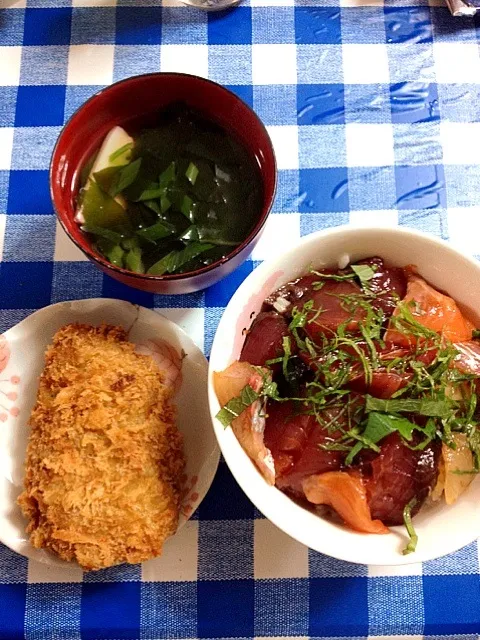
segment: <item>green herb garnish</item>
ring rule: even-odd
[[[288,336],[284,336],[282,341],[283,345],[284,353],[282,360],[282,368],[284,377],[288,379],[288,363],[291,356],[291,350],[290,339]]]
[[[415,552],[418,541],[418,537],[413,526],[411,512],[415,506],[417,502],[416,498],[414,498],[404,507],[403,514],[404,524],[406,528],[409,538],[409,542],[408,543],[402,552],[404,556],[414,552]]]
[[[362,434],[350,434],[359,441],[351,450],[345,461],[347,465],[351,464],[354,458],[361,450],[365,446],[372,448],[384,438],[394,432],[398,432],[404,440],[411,441],[414,430],[425,431],[425,429],[402,417],[372,411],[369,415],[365,430]]]
[[[347,280],[351,280],[357,277],[355,273],[340,274],[330,273],[324,273],[311,269],[311,273],[323,279],[327,280],[331,280],[339,282]]]
[[[466,470],[455,469],[450,472],[456,475],[477,475],[480,471],[480,470],[476,469]]]
[[[124,145],[111,154],[110,153],[109,159],[109,163],[113,163],[128,151],[132,149],[133,149],[133,142],[129,142]]]
[[[369,265],[349,265],[353,273],[338,274],[332,273],[323,273],[312,269],[310,272],[325,280],[331,280],[339,282],[344,281],[351,280],[357,277],[363,284],[369,281],[375,276],[375,270]],[[320,282],[314,284],[313,288],[319,290],[324,284]]]
[[[256,401],[260,396],[250,385],[246,385],[242,390],[240,396],[233,398],[216,414],[216,418],[221,422],[224,427],[228,426],[246,409]]]
[[[411,398],[405,399],[380,399],[367,395],[366,398],[366,411],[382,412],[389,413],[413,413],[419,415],[443,418],[452,414],[453,403],[447,399],[443,400],[438,400],[425,398],[415,399]]]
[[[354,272],[357,277],[358,277],[362,284],[367,282],[371,280],[375,275],[375,271],[371,266],[367,265],[350,265],[350,267]]]

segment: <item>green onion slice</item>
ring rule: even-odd
[[[122,234],[90,223],[91,224],[85,224],[81,226],[82,231],[104,238],[110,241],[115,244],[120,244],[123,238]]]
[[[125,265],[127,269],[136,273],[144,273],[144,268],[142,260],[142,253],[140,248],[132,248],[127,254],[125,258]]]
[[[117,179],[112,187],[110,194],[113,198],[133,184],[137,177],[140,169],[142,159],[139,158],[134,161],[126,165],[119,171]]]
[[[110,154],[109,158],[109,162],[112,163],[119,158],[125,153],[133,148],[133,142],[129,142],[119,148],[111,154]]]
[[[176,272],[185,264],[202,253],[211,249],[215,246],[196,242],[192,242],[182,250],[176,251],[172,251],[151,266],[147,273],[151,275],[155,275],[172,274]]]
[[[194,186],[199,173],[199,171],[197,167],[194,163],[190,162],[188,167],[185,173],[185,175],[189,181]]]

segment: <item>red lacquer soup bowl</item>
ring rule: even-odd
[[[152,293],[179,294],[201,290],[215,283],[229,274],[247,258],[260,238],[273,202],[276,185],[276,165],[272,143],[264,126],[255,113],[234,94],[220,85],[200,77],[176,73],[152,73],[126,79],[101,90],[81,106],[63,128],[53,152],[50,169],[50,188],[55,211],[66,233],[91,261],[107,274],[127,285]],[[74,219],[82,169],[88,160],[99,148],[107,133],[116,125],[128,127],[146,121],[168,105],[177,101],[182,102],[221,126],[247,148],[258,163],[263,189],[263,200],[254,227],[244,241],[225,257],[207,266],[183,274],[158,276],[135,273],[113,265],[95,250]]]

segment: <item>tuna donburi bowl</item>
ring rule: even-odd
[[[368,564],[404,564],[434,558],[465,545],[480,535],[480,489],[477,475],[480,465],[480,412],[476,402],[480,388],[480,266],[441,241],[411,230],[342,227],[308,236],[285,254],[264,264],[249,276],[232,298],[219,325],[210,360],[210,406],[216,434],[228,465],[245,492],[266,517],[294,538],[316,550],[346,560]]]

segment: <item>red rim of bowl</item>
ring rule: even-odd
[[[170,281],[186,279],[207,273],[224,264],[239,254],[260,232],[265,224],[272,207],[276,192],[278,175],[275,154],[271,140],[265,126],[253,109],[234,93],[218,83],[202,77],[191,74],[171,72],[156,72],[129,77],[107,86],[93,95],[80,106],[70,117],[62,128],[53,150],[49,170],[49,183],[51,199],[56,216],[65,232],[72,242],[84,253],[96,263],[112,271],[140,279],[145,279],[155,281]],[[93,251],[88,244],[85,248],[73,237],[67,228],[62,217],[59,213],[55,202],[53,182],[53,162],[58,147],[65,130],[78,116],[84,107],[112,88],[136,80],[145,79],[158,76],[194,78],[209,85],[213,85],[222,91],[231,95],[246,108],[257,122],[264,134],[271,150],[273,162],[273,187],[271,196],[267,206],[253,229],[244,241],[229,254],[213,263],[199,269],[180,274],[161,275],[141,274],[113,265],[101,256]]]

